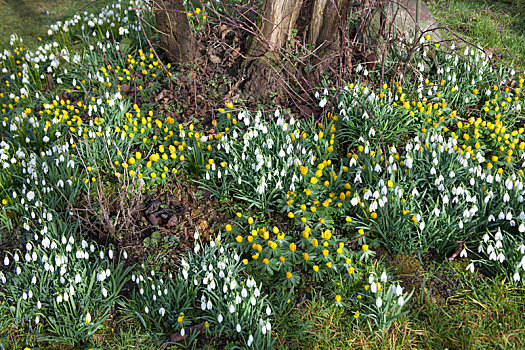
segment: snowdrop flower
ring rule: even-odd
[[[376,300],[376,305],[378,308],[382,308],[381,307],[383,303],[381,297],[378,297]]]
[[[402,295],[402,291],[403,291],[401,286],[399,285],[397,285],[396,290],[396,294],[397,296],[401,296]]]
[[[513,279],[515,282],[519,282],[521,279],[521,277],[518,271],[513,275]]]
[[[471,272],[472,274],[474,271],[474,263],[470,263],[466,268],[466,270]]]
[[[386,272],[383,272],[381,275],[380,280],[381,278],[381,282],[386,283],[388,278]]]

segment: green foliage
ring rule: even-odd
[[[492,69],[488,56],[471,49],[444,48],[423,39],[411,62],[416,69],[375,88],[371,81],[379,80],[378,73],[356,66],[357,80],[338,89],[328,86],[317,94],[321,108],[331,107],[321,119],[296,119],[289,110],[278,109],[273,113],[249,112],[230,103],[219,109],[210,131],[199,124],[181,123],[159,111],[154,101],[163,86],[174,79],[172,67],[159,61],[153,51],[141,47],[154,13],[133,9],[145,5],[137,1],[120,1],[103,8],[99,14],[87,14],[50,26],[49,41],[33,51],[25,50],[15,35],[0,56],[1,81],[0,210],[1,240],[15,247],[0,253],[4,266],[0,274],[0,334],[12,329],[29,334],[28,341],[81,346],[98,342],[94,336],[109,332],[115,319],[129,321],[140,334],[121,328],[112,335],[115,348],[131,340],[153,342],[168,334],[181,335],[181,347],[225,345],[261,348],[274,348],[286,334],[301,338],[309,333],[311,347],[330,346],[353,347],[354,339],[333,340],[331,321],[336,319],[339,333],[377,335],[387,346],[390,334],[409,322],[417,322],[418,312],[445,317],[428,303],[426,279],[422,282],[420,304],[412,296],[419,293],[387,273],[378,257],[408,252],[415,255],[459,259],[458,267],[503,279],[515,286],[524,282],[525,237],[524,174],[523,78],[507,67]],[[175,264],[125,267],[115,247],[96,245],[79,227],[70,209],[102,195],[110,197],[119,189],[126,200],[184,178],[182,174],[210,192],[232,215],[217,238],[203,244],[196,233],[194,249],[177,258]],[[197,10],[197,3],[186,3],[194,31],[202,30],[208,13],[232,14],[233,6],[213,3]],[[172,250],[181,237],[170,234],[161,241],[159,230],[143,241],[152,250]],[[448,340],[431,344],[447,346],[473,345],[462,335],[453,334]],[[94,225],[125,219],[118,216],[106,218],[100,206],[91,219]],[[306,308],[315,309],[316,317],[301,314]],[[478,303],[487,295],[473,291]],[[232,209],[239,202],[245,213]],[[115,232],[114,239],[128,232]],[[25,345],[15,341],[7,346]]]
[[[10,270],[5,274],[0,272],[3,288],[1,294],[1,321],[4,327],[10,324],[28,327],[38,339],[69,344],[78,344],[88,341],[91,336],[101,328],[115,302],[118,298],[126,280],[129,269],[124,269],[121,263],[117,262],[111,247],[107,250],[97,248],[94,243],[88,243],[84,240],[77,242],[78,238],[76,230],[58,217],[47,216],[38,218],[44,224],[33,228],[37,239],[28,241],[25,246],[25,254],[20,249],[4,257],[4,265]]]

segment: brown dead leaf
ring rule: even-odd
[[[207,229],[209,226],[209,225],[208,221],[204,219],[200,219],[197,226],[199,230],[199,231],[203,231]]]
[[[155,102],[157,102],[161,100],[162,99],[167,98],[168,94],[169,94],[169,90],[165,89],[161,91],[155,98]]]
[[[148,215],[148,219],[153,226],[158,226],[159,222],[158,218],[153,214],[149,214],[151,215]]]
[[[177,216],[175,213],[168,221],[167,225],[169,229],[170,228],[173,227],[177,225],[179,221]]]
[[[163,347],[166,347],[173,343],[177,343],[187,338],[191,333],[196,331],[200,332],[204,332],[204,321],[203,323],[195,325],[193,325],[187,328],[186,329],[185,336],[181,335],[180,331],[175,333],[170,336],[168,340],[164,345]]]
[[[211,62],[215,64],[218,64],[222,62],[222,61],[218,56],[211,54],[209,56]]]

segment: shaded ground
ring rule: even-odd
[[[30,48],[38,46],[38,36],[44,38],[46,34],[48,25],[72,16],[79,10],[83,8],[91,11],[95,8],[99,8],[109,2],[109,0],[98,0],[92,5],[90,0],[0,0],[0,31],[2,34],[0,37],[0,46],[9,44],[10,35],[15,33],[23,39],[25,44]]]
[[[452,32],[442,31],[446,39],[452,39],[457,35],[465,40],[488,49],[505,57],[504,61],[525,68],[525,47],[523,38],[525,34],[525,1],[521,0],[503,1],[481,0],[430,0],[428,4],[440,26],[447,25]]]

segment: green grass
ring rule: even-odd
[[[447,299],[435,297],[435,284],[427,282],[415,286],[416,290],[409,307],[411,313],[395,322],[388,332],[383,335],[369,332],[365,319],[360,319],[359,325],[355,321],[352,310],[343,310],[335,306],[332,301],[319,295],[303,303],[283,319],[278,320],[276,328],[280,329],[277,339],[278,348],[289,349],[307,348],[312,349],[407,349],[411,348],[428,349],[512,349],[525,347],[525,330],[522,323],[522,316],[525,311],[524,289],[515,288],[503,280],[477,276],[467,273],[450,263],[446,262],[423,273],[427,281],[438,280],[445,274],[455,277],[456,285],[449,285],[455,289],[455,294]]]
[[[429,6],[440,26],[445,25],[461,38],[471,43],[479,45],[496,53],[500,53],[505,56],[504,62],[521,67],[525,66],[525,1],[520,0],[495,1],[491,0],[430,0]],[[445,38],[449,39],[456,38],[453,34],[443,31]],[[522,62],[516,61],[509,56],[513,56]]]
[[[27,47],[32,48],[38,45],[38,37],[46,38],[47,26],[54,23],[59,20],[63,20],[71,17],[79,10],[92,12],[95,8],[99,8],[108,3],[108,0],[96,0],[92,5],[90,0],[0,0],[0,32],[4,34],[0,36],[0,46],[7,45],[11,34],[16,34],[23,39]]]
[[[364,318],[355,321],[353,308],[343,309],[336,306],[333,301],[334,290],[328,287],[320,290],[312,296],[306,294],[305,301],[294,301],[298,304],[286,315],[278,315],[273,330],[276,339],[276,348],[289,349],[402,349],[416,348],[431,349],[490,349],[525,348],[525,330],[522,316],[525,311],[524,289],[511,287],[505,280],[495,279],[467,274],[461,264],[445,262],[414,272],[401,272],[396,276],[407,283],[402,285],[407,289],[414,287],[415,292],[408,308],[410,312],[407,316],[397,320],[385,335],[370,331]],[[464,39],[499,52],[504,51],[525,61],[525,4],[523,0],[509,2],[474,0],[448,1],[436,0],[429,3],[437,19],[445,18],[444,22]],[[31,47],[38,43],[38,35],[45,36],[46,26],[54,21],[68,17],[90,2],[89,0],[0,0],[0,27],[3,33],[16,33],[24,38],[24,42]],[[109,321],[106,329],[92,339],[98,349],[160,349],[159,341],[148,335],[130,318],[113,322]],[[11,328],[0,330],[0,349],[2,338],[11,338],[10,348],[24,348],[27,334],[11,333]],[[447,298],[438,295],[437,290],[443,286],[453,288],[454,294]],[[497,17],[485,11],[457,13],[468,9],[488,9],[498,15],[502,25],[500,38],[500,25]],[[5,35],[0,38],[0,44],[7,44],[9,36]],[[233,217],[234,208],[223,203]],[[106,1],[98,0],[98,6]],[[155,260],[155,256],[150,255],[150,259]]]

